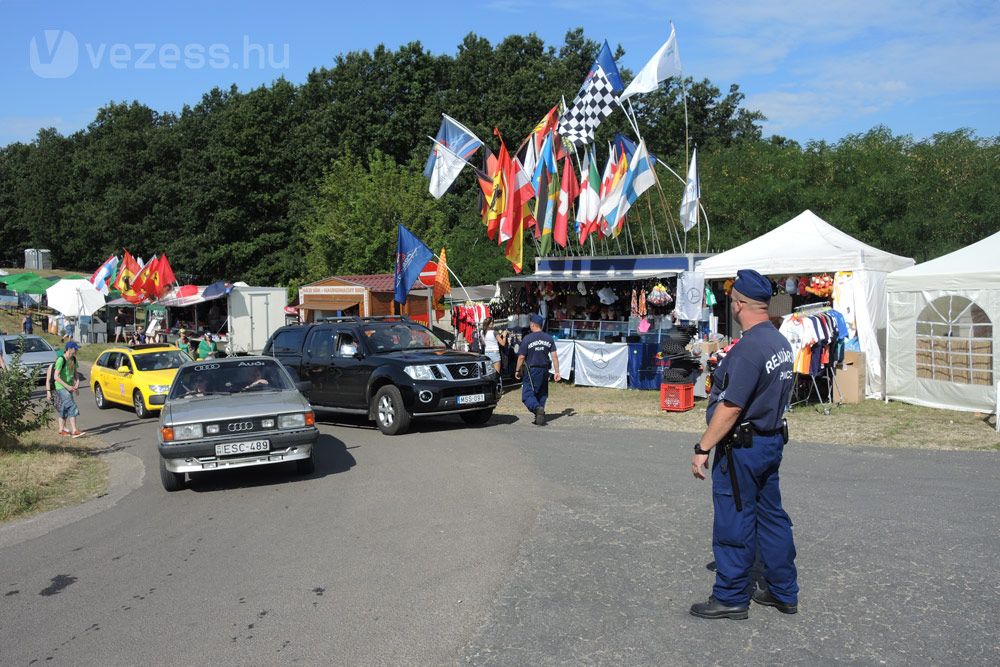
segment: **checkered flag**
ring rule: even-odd
[[[562,138],[569,141],[576,146],[589,144],[593,142],[596,129],[603,119],[611,114],[617,101],[613,85],[602,67],[596,66],[583,84],[571,106],[567,108],[559,120],[558,133]]]

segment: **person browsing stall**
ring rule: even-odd
[[[555,342],[552,336],[542,330],[544,319],[539,313],[530,316],[530,333],[523,338],[519,346],[515,377],[522,380],[522,401],[529,411],[535,415],[535,425],[545,425],[545,413],[544,409],[548,393],[548,379],[550,364],[554,371],[554,378],[557,382],[561,379]]]
[[[206,333],[196,349],[196,359],[200,361],[217,358],[218,350],[212,334]]]
[[[709,600],[690,607],[691,615],[709,619],[747,619],[750,599],[761,605],[771,606],[786,614],[796,614],[799,591],[791,520],[782,506],[778,472],[788,434],[783,420],[793,384],[793,356],[788,342],[768,320],[768,305],[773,290],[769,280],[754,270],[740,270],[731,293],[731,311],[744,333],[716,370],[707,408],[707,429],[695,446],[690,469],[695,478],[704,480],[710,451],[716,449],[711,475],[714,501],[713,548],[716,564],[716,580]],[[767,590],[752,590],[751,570],[758,552],[764,567]]]

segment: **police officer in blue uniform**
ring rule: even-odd
[[[689,613],[707,619],[747,619],[752,586],[751,569],[758,554],[763,564],[768,589],[752,591],[753,601],[791,615],[797,612],[798,591],[792,524],[781,503],[778,472],[787,435],[783,417],[789,401],[793,382],[793,359],[790,345],[768,320],[768,304],[773,290],[770,281],[754,270],[740,270],[731,293],[731,312],[742,328],[744,334],[716,370],[707,410],[708,427],[695,447],[690,469],[697,479],[704,479],[710,450],[716,449],[712,475],[714,511],[713,548],[716,564],[716,579],[710,599],[692,606]]]
[[[552,336],[543,331],[544,318],[538,314],[532,314],[530,318],[530,333],[522,339],[518,352],[515,377],[522,380],[522,402],[535,416],[534,424],[545,425],[545,416],[544,407],[547,399],[550,362],[554,371],[554,378],[557,382],[561,379],[555,342]],[[528,366],[525,373],[523,366]]]

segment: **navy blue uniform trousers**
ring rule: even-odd
[[[797,605],[798,596],[797,573],[794,561],[796,555],[790,518],[781,505],[778,470],[782,459],[783,447],[782,436],[754,436],[752,447],[734,448],[733,455],[742,503],[742,512],[736,512],[731,481],[726,459],[720,448],[712,472],[714,510],[713,547],[717,575],[712,595],[723,604],[737,606],[748,604],[750,596],[750,574],[758,548],[770,592],[778,601]]]
[[[544,408],[546,402],[548,391],[548,367],[526,367],[522,370],[526,371],[522,380],[522,401],[529,411],[535,412],[538,407]]]

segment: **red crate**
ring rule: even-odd
[[[660,391],[660,402],[661,410],[668,411],[681,412],[693,409],[694,405],[694,384],[661,384]]]

